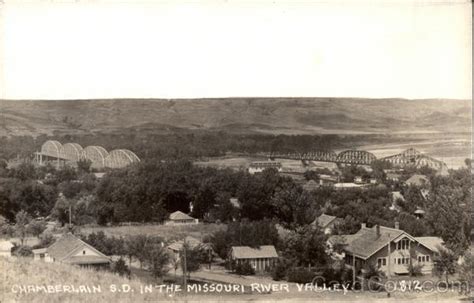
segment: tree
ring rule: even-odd
[[[130,277],[130,270],[123,259],[122,258],[118,258],[120,259],[115,262],[114,263],[113,268],[113,272],[117,273],[120,276],[125,276]]]
[[[148,245],[147,247],[145,263],[151,272],[152,276],[156,279],[163,277],[168,271],[169,255],[165,248],[164,248],[159,244],[153,243],[155,244]]]
[[[88,173],[90,172],[91,164],[92,166],[92,161],[88,159],[79,159],[81,160],[77,161],[77,167],[79,172],[84,173]]]
[[[200,269],[201,264],[204,260],[205,253],[201,246],[197,246],[192,248],[189,243],[185,242],[180,253],[180,259],[181,257],[180,263],[184,274],[185,270],[189,278],[191,273],[196,271]]]
[[[11,169],[10,173],[11,177],[19,179],[22,181],[24,181],[32,179],[36,179],[37,174],[36,173],[35,167],[31,163],[27,162],[23,162],[17,167],[13,169]]]
[[[446,283],[449,284],[448,276],[454,274],[456,270],[456,257],[454,253],[450,250],[440,246],[437,246],[438,254],[433,256],[433,272],[436,276],[441,277],[444,275],[446,279]]]
[[[288,259],[292,260],[296,266],[325,266],[329,261],[326,253],[327,249],[326,244],[327,236],[323,233],[319,227],[305,226],[297,229],[289,234],[284,241],[284,254]]]
[[[435,235],[440,236],[446,243],[447,247],[458,255],[462,255],[464,251],[468,248],[470,243],[469,238],[470,233],[469,222],[469,207],[471,202],[469,196],[464,192],[462,188],[443,185],[439,186],[441,187],[435,189],[429,197],[428,207],[425,218],[434,231]]]
[[[45,222],[43,221],[32,220],[28,225],[27,228],[28,233],[36,237],[39,237],[47,227]]]
[[[458,269],[459,274],[459,278],[463,283],[467,283],[467,290],[474,285],[474,274],[473,270],[474,266],[474,253],[467,251],[463,257]]]
[[[278,218],[282,226],[289,229],[292,229],[297,227],[306,225],[312,222],[316,216],[316,212],[313,207],[310,193],[309,193],[293,183],[284,183],[282,187],[278,188],[272,198],[271,202],[273,206],[276,217]]]
[[[31,217],[23,210],[20,210],[15,217],[16,221],[15,226],[15,231],[19,238],[20,237],[22,247],[24,245],[24,241],[28,234],[28,225],[31,221]]]

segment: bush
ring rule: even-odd
[[[294,268],[289,270],[287,274],[289,283],[290,282],[301,283],[311,283],[316,276],[316,273],[308,269],[304,268]]]
[[[235,267],[235,272],[240,275],[254,275],[255,273],[255,271],[249,262],[244,262],[237,264]]]
[[[422,264],[418,264],[414,265],[415,264],[410,264],[408,267],[408,272],[410,276],[415,277],[421,276],[423,275],[422,270],[423,266]]]
[[[33,253],[31,248],[27,246],[14,246],[12,250],[12,254],[15,256],[20,257],[33,257]]]
[[[123,259],[121,258],[115,262],[113,266],[113,272],[116,273],[121,276],[125,276],[129,277],[130,275],[130,270]]]
[[[273,280],[278,281],[282,280],[286,277],[291,264],[288,260],[284,259],[279,259],[275,266],[273,267],[271,271],[271,275]]]

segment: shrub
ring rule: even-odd
[[[278,281],[282,280],[286,277],[291,264],[288,260],[284,259],[279,259],[275,266],[273,267],[271,271],[271,275],[273,280]]]
[[[130,276],[130,270],[123,259],[121,258],[115,262],[113,266],[113,272],[118,274],[120,276]]]
[[[289,270],[288,269],[287,277],[288,275],[288,280],[289,282],[302,283],[311,283],[315,277],[316,275],[314,272],[308,269],[304,268],[293,268]]]
[[[12,250],[12,254],[15,256],[20,257],[32,257],[33,255],[32,249],[30,247],[26,246],[14,246]]]
[[[254,275],[255,273],[255,271],[249,262],[244,262],[237,264],[235,267],[235,272],[240,275]]]
[[[410,264],[408,267],[408,272],[410,276],[415,277],[424,275],[422,273],[423,264],[419,264],[413,265],[415,264]]]

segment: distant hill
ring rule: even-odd
[[[31,135],[61,133],[113,132],[125,129],[137,131],[173,132],[189,129],[220,130],[241,133],[265,133],[304,134],[331,133],[339,134],[374,133],[470,132],[471,124],[471,101],[435,99],[421,100],[386,99],[328,98],[223,98],[219,99],[125,99],[48,101],[44,100],[0,100],[0,135]]]

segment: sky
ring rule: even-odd
[[[64,1],[60,4],[49,1],[2,1],[0,15],[0,98],[9,99],[160,98],[249,97],[301,97],[436,98],[471,99],[472,76],[471,5],[468,1],[445,0],[441,2],[399,0],[293,1],[121,1]]]

